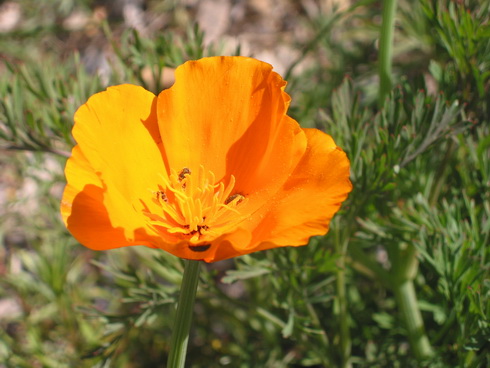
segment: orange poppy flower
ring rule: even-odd
[[[176,70],[176,83],[156,96],[140,87],[132,85],[115,86],[93,96],[76,112],[73,135],[78,144],[74,147],[65,169],[67,184],[61,203],[61,214],[68,229],[79,242],[92,249],[101,250],[136,245],[159,248],[183,258],[211,262],[275,247],[305,245],[311,236],[322,235],[328,231],[330,221],[351,189],[349,178],[349,162],[345,154],[327,134],[315,129],[302,129],[295,120],[286,115],[290,98],[284,91],[286,83],[267,63],[244,57],[212,57],[185,63]]]

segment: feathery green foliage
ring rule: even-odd
[[[367,0],[333,14],[298,12],[298,21],[309,26],[309,41],[296,47],[301,52],[288,71],[288,93],[293,96],[290,112],[303,126],[324,128],[349,155],[354,190],[331,225],[328,235],[311,239],[307,247],[275,249],[209,265],[202,269],[187,360],[189,367],[481,367],[490,365],[490,127],[489,115],[490,2],[427,0],[416,2],[399,0],[395,20],[392,75],[393,87],[378,107],[377,46],[381,24],[379,3]],[[3,171],[0,229],[0,367],[157,367],[167,358],[183,262],[157,250],[135,247],[99,253],[85,249],[69,236],[58,218],[58,202],[63,184],[62,167],[74,143],[70,133],[74,111],[93,94],[112,84],[127,82],[139,84],[156,93],[167,87],[164,72],[188,60],[224,52],[219,46],[205,44],[203,32],[196,26],[180,27],[147,37],[134,30],[120,31],[120,19],[112,18],[95,26],[113,55],[103,68],[91,70],[80,52],[61,52],[56,43],[75,34],[60,28],[58,21],[76,9],[91,9],[93,2],[53,1],[58,6],[41,6],[21,28],[4,35],[0,41],[4,61],[0,66],[0,166]],[[177,18],[184,9],[174,2],[165,2],[166,10]],[[29,56],[18,45],[25,41],[34,49]],[[148,7],[157,13],[160,5],[148,0]]]

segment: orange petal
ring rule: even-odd
[[[328,230],[330,221],[352,189],[352,185],[349,179],[349,160],[345,154],[334,142],[330,136],[316,129],[304,129],[308,139],[307,151],[289,179],[282,188],[270,201],[268,205],[264,206],[254,214],[249,223],[243,225],[253,232],[253,240],[243,249],[246,253],[280,246],[297,246],[307,244],[310,237],[317,235],[324,235]]]
[[[236,249],[236,244],[240,244],[244,243],[248,244],[251,240],[251,234],[249,231],[242,229],[238,229],[230,234],[225,234],[214,240],[211,244],[191,245],[184,241],[176,244],[165,244],[163,249],[181,258],[196,260],[202,260],[208,263],[230,258],[244,254],[240,249]]]
[[[81,152],[79,146],[75,146],[72,153],[72,157],[68,160],[65,171],[67,182],[61,204],[61,212],[64,223],[76,239],[82,244],[92,249],[99,250],[109,249],[132,245],[145,245],[153,248],[162,241],[150,235],[142,227],[137,228],[133,225],[128,228],[132,231],[127,231],[127,226],[131,225],[124,216],[124,212],[116,212],[112,214],[112,220],[108,212],[106,192],[100,179],[95,173],[86,159]],[[118,222],[122,225],[116,228],[113,222]],[[121,217],[119,221],[113,217]]]
[[[152,230],[147,228],[147,218],[141,213],[142,201],[151,196],[151,190],[156,189],[162,175],[167,174],[159,146],[161,147],[156,118],[156,97],[142,88],[130,85],[123,85],[110,88],[93,96],[76,113],[73,134],[78,144],[74,149],[66,168],[67,185],[62,202],[62,214],[68,228],[82,244],[95,249],[107,249],[126,245],[141,244],[156,247],[162,241],[152,235]]]
[[[258,192],[274,192],[284,182],[303,154],[306,148],[306,138],[296,122],[285,115],[291,98],[283,91],[286,83],[277,73],[273,72],[270,65],[251,58],[239,57],[212,57],[186,63],[176,69],[176,83],[169,89],[162,92],[158,98],[158,119],[168,164],[176,170],[186,167],[197,171],[200,165],[213,172],[218,180],[227,179],[233,174],[237,180],[235,190],[248,196]],[[259,202],[249,201],[250,205]]]

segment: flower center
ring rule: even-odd
[[[245,201],[245,197],[238,193],[232,194],[235,184],[235,179],[232,175],[227,186],[222,182],[216,183],[215,176],[212,171],[207,171],[201,165],[198,173],[192,173],[190,169],[184,167],[179,173],[172,169],[168,178],[162,176],[162,185],[158,186],[159,190],[153,192],[153,202],[161,208],[161,214],[146,213],[150,219],[150,223],[156,231],[160,233],[165,232],[177,235],[193,244],[211,241],[223,233],[226,228],[240,221],[242,217],[237,209],[238,205]]]

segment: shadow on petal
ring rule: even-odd
[[[92,184],[84,186],[82,191],[77,194],[74,199],[71,206],[71,212],[66,221],[68,229],[77,240],[86,247],[96,250],[104,250],[135,245],[142,245],[153,248],[159,247],[161,241],[158,237],[148,234],[145,228],[125,229],[122,227],[114,227],[112,223],[108,212],[104,204],[104,189]]]
[[[145,119],[141,119],[141,122],[148,131],[153,140],[157,146],[159,150],[163,160],[163,162],[168,173],[170,171],[168,161],[165,152],[165,148],[164,148],[160,131],[157,121],[157,97],[155,97],[153,101],[151,106],[150,115]]]

